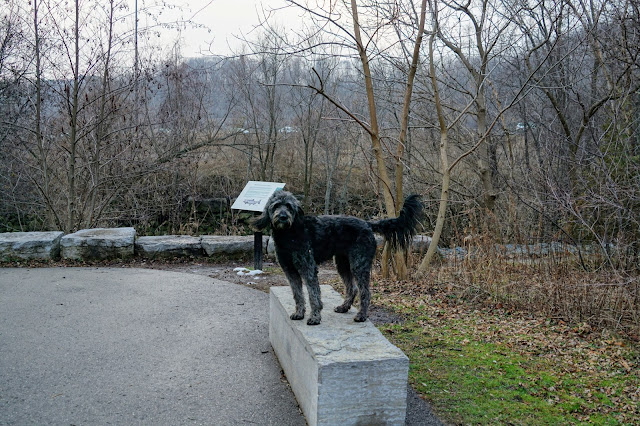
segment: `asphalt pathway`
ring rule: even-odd
[[[305,421],[287,384],[268,340],[268,294],[253,289],[198,275],[145,269],[111,268],[42,268],[30,269],[0,268],[0,424],[109,424],[306,425]],[[439,424],[423,401],[410,391],[407,425]]]

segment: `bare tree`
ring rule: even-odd
[[[544,204],[540,207],[556,217],[554,221],[567,237],[577,242],[595,240],[610,265],[615,263],[609,248],[612,240],[624,241],[620,246],[629,247],[629,242],[637,239],[637,221],[634,217],[637,195],[625,182],[634,174],[634,162],[613,160],[633,151],[632,134],[637,122],[633,112],[634,98],[640,87],[637,80],[638,64],[637,34],[629,30],[637,20],[638,12],[631,2],[613,3],[599,0],[588,4],[567,1],[556,4],[544,2],[536,7],[524,9],[520,23],[530,49],[524,61],[529,70],[540,69],[536,74],[536,89],[527,101],[535,100],[537,107],[527,115],[538,127],[539,138],[534,139],[540,163],[537,172]]]
[[[445,221],[448,204],[452,171],[468,157],[482,149],[478,161],[485,201],[484,207],[490,210],[494,208],[495,196],[490,170],[486,159],[492,150],[487,147],[493,128],[508,110],[516,104],[526,90],[530,75],[509,95],[510,99],[503,103],[497,100],[497,105],[501,107],[494,112],[494,117],[489,121],[487,91],[491,80],[490,65],[497,67],[494,49],[502,51],[507,44],[503,39],[511,22],[504,10],[491,9],[496,5],[483,1],[479,19],[474,15],[469,3],[463,4],[444,2],[440,3],[433,1],[431,15],[433,30],[429,42],[429,73],[437,115],[440,140],[440,168],[442,175],[441,192],[438,211],[432,240],[425,256],[420,265],[419,270],[424,273],[429,267],[437,248]],[[451,82],[444,77],[446,73],[438,70],[435,53],[437,40],[442,41],[443,45],[455,54],[471,77],[473,90],[466,93],[466,102],[457,108],[454,103],[458,93],[465,92],[458,87],[456,81]],[[465,147],[450,160],[449,135],[451,129],[460,124],[470,109],[475,106],[476,136],[473,145]],[[477,55],[473,57],[466,54],[458,43],[454,43],[443,27],[447,24],[447,20],[459,13],[471,21],[471,44],[476,50]],[[443,99],[441,85],[453,88],[454,97],[447,102]],[[453,11],[455,15],[449,15],[444,20],[440,15],[443,9],[449,13]],[[488,16],[501,16],[489,25]],[[509,40],[513,41],[514,34],[508,34]],[[441,53],[439,64],[445,63]]]
[[[335,38],[328,43],[352,49],[356,52],[360,64],[367,103],[368,119],[364,119],[326,91],[325,85],[320,75],[317,75],[319,84],[308,86],[323,96],[336,107],[361,126],[369,134],[376,165],[376,172],[387,216],[394,217],[402,198],[402,177],[403,173],[402,160],[408,120],[403,118],[400,132],[399,143],[395,157],[396,172],[400,174],[393,181],[390,177],[387,166],[388,157],[383,147],[372,64],[372,58],[384,52],[385,48],[377,44],[386,42],[382,34],[394,30],[392,25],[397,19],[397,9],[387,9],[385,5],[377,3],[359,6],[355,0],[351,0],[344,9],[338,10],[339,2],[324,9],[292,1],[290,3],[302,9],[317,23],[319,32],[325,32],[328,25],[336,32],[330,34]],[[410,107],[413,82],[419,59],[424,25],[424,17],[427,1],[421,2],[421,9],[417,23],[416,37],[408,42],[414,46],[407,77],[405,101],[403,113],[408,116]],[[406,265],[402,253],[396,255],[396,267],[398,275],[402,280],[406,277]],[[389,251],[385,249],[383,259],[383,275],[388,276],[388,265]],[[346,22],[341,19],[343,13],[348,14],[350,22]],[[307,41],[316,42],[315,38],[309,37]]]
[[[310,207],[314,165],[314,149],[323,132],[323,122],[328,109],[327,101],[323,97],[315,96],[309,96],[308,90],[302,84],[306,79],[307,70],[305,70],[303,60],[297,60],[292,64],[290,81],[294,84],[291,90],[291,103],[297,127],[289,130],[299,134],[302,140],[304,175],[303,191],[304,197],[304,208]],[[332,72],[336,67],[326,59],[316,62],[315,69],[319,69],[325,81],[332,79]]]
[[[247,131],[255,143],[253,154],[259,161],[258,177],[262,180],[272,180],[274,173],[274,165],[278,143],[282,136],[284,106],[283,99],[286,90],[282,83],[285,78],[285,69],[287,61],[281,46],[281,40],[276,36],[270,33],[266,33],[258,41],[251,45],[252,52],[248,54],[241,54],[235,65],[235,84],[241,94],[239,101],[241,105],[240,114],[236,116],[236,120],[242,123],[241,128]]]

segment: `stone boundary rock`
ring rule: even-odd
[[[371,322],[357,323],[352,320],[356,312],[352,309],[348,314],[336,314],[332,308],[342,303],[342,297],[327,284],[321,287],[323,306],[321,325],[308,326],[305,321],[292,321],[288,315],[296,309],[289,287],[270,287],[270,302],[269,339],[309,425],[405,425],[409,360],[401,350],[389,342]]]
[[[167,235],[165,236],[141,236],[136,238],[135,243],[135,253],[142,257],[149,258],[185,257],[192,256],[201,256],[204,254],[202,248],[202,237],[197,237],[181,235]]]
[[[253,253],[254,236],[201,236],[197,237],[181,235],[136,236],[135,228],[128,228],[103,228],[85,229],[66,235],[62,232],[26,232],[0,233],[0,260],[6,261],[14,259],[29,260],[56,260],[60,259],[85,260],[123,259],[137,256],[149,259],[175,257],[199,257],[219,255],[233,255]],[[262,245],[266,251],[269,238],[265,237]]]
[[[74,233],[63,236],[60,241],[61,251],[61,257],[64,259],[75,260],[87,260],[124,259],[133,257],[134,253],[134,244],[136,233],[135,229],[131,227],[125,228],[99,228],[80,230]]]
[[[202,236],[202,246],[207,256],[222,254],[226,254],[231,255],[243,253],[253,253],[254,247],[254,236]],[[269,237],[267,236],[262,239],[263,252],[267,248]]]
[[[181,235],[137,236],[134,227],[124,228],[97,228],[80,230],[74,233],[65,235],[61,231],[49,232],[26,232],[0,233],[0,260],[6,261],[11,259],[32,260],[56,260],[60,259],[85,260],[124,259],[137,256],[149,259],[175,257],[196,257],[222,255],[253,254],[254,236],[219,236],[207,235],[198,237]],[[431,238],[423,236],[415,236],[412,247],[413,251],[425,251]],[[273,241],[267,236],[263,236],[263,249],[270,255],[275,255]],[[377,243],[382,244],[381,237]]]
[[[413,239],[411,246],[412,251],[417,252],[426,252],[431,241],[431,237],[423,235],[415,235]],[[275,247],[272,239],[269,239],[267,243],[266,250],[269,255],[275,255]],[[383,247],[384,239],[382,236],[376,234],[375,237],[376,242],[379,248]]]

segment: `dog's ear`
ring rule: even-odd
[[[250,225],[256,230],[260,231],[269,228],[271,221],[267,210],[265,208],[265,211],[259,216],[250,221]]]
[[[301,224],[303,221],[304,216],[304,212],[300,204],[296,204],[295,209],[294,223],[299,224]]]

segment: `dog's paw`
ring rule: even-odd
[[[354,321],[357,322],[363,322],[367,320],[367,316],[359,313],[354,317]]]
[[[304,317],[304,313],[296,312],[292,314],[290,316],[291,321],[292,320],[302,320]]]
[[[307,324],[308,325],[310,326],[319,325],[321,321],[321,318],[319,317],[312,317],[308,319]]]
[[[337,307],[333,310],[337,313],[347,313],[349,310],[351,308],[344,305],[341,305]]]

